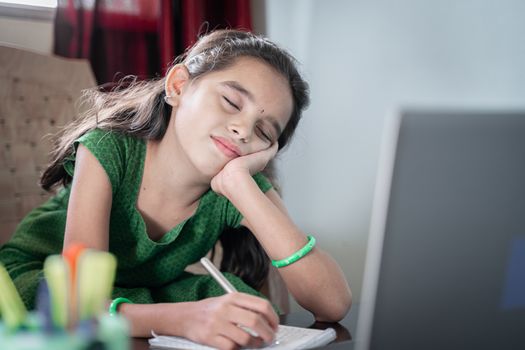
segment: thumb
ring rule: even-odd
[[[279,142],[275,142],[268,150],[268,154],[267,152],[268,157],[267,162],[268,162],[273,159],[278,151],[279,144],[277,143]]]

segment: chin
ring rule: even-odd
[[[188,153],[187,151],[189,161],[193,164],[193,166],[198,173],[204,178],[211,182],[211,179],[217,175],[226,165],[230,160],[225,157],[221,154],[217,152],[214,148],[209,149],[211,150],[205,149],[203,153],[202,151],[192,153],[190,149]]]
[[[218,174],[219,174],[222,169],[224,168],[225,164],[211,164],[208,162],[207,164],[197,165],[196,167],[201,174],[207,179],[209,179],[209,181]]]

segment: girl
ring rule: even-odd
[[[351,305],[351,292],[339,267],[322,249],[315,247],[293,264],[282,260],[301,250],[306,252],[313,242],[290,219],[278,195],[264,176],[259,173],[290,139],[308,101],[308,88],[296,69],[294,58],[266,39],[244,32],[223,29],[202,37],[160,81],[136,82],[126,89],[105,93],[92,90],[88,96],[93,108],[66,129],[59,140],[52,162],[42,176],[42,187],[48,191],[61,183],[64,187],[57,195],[29,214],[20,224],[13,237],[0,251],[0,260],[9,271],[26,304],[31,308],[44,258],[80,242],[88,247],[113,252],[119,261],[113,296],[129,299],[117,309],[130,320],[132,336],[149,336],[152,329],[158,333],[182,336],[215,347],[256,346],[273,339],[279,322],[270,303],[233,274],[225,274],[240,292],[226,295],[209,276],[197,276],[184,272],[186,266],[195,262],[212,248],[222,232],[229,228],[246,227],[253,233],[254,240],[275,263],[291,294],[320,321],[338,321],[344,317]],[[252,328],[260,337],[253,337],[237,325]],[[237,255],[242,249],[254,250],[237,244]]]

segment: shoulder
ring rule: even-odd
[[[77,159],[77,149],[80,144],[84,146],[96,159],[101,165],[107,174],[114,189],[122,178],[126,168],[135,158],[140,157],[145,146],[144,140],[120,132],[104,129],[93,129],[82,135],[74,141],[71,154],[65,159],[64,166],[69,175],[74,176],[75,163]]]
[[[74,147],[78,146],[79,143],[91,150],[103,150],[114,151],[115,147],[122,148],[127,148],[132,146],[137,143],[138,139],[132,136],[124,134],[122,132],[96,128],[90,131],[81,136],[74,142]]]

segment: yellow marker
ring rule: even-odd
[[[26,321],[27,311],[15,286],[8,273],[2,264],[0,264],[0,309],[2,309],[2,315],[7,328],[11,330],[14,330],[18,328]]]
[[[97,316],[105,310],[105,302],[110,298],[114,281],[117,262],[115,257],[111,254],[107,252],[92,250],[86,250],[80,256],[77,262],[77,283],[79,320],[85,320]]]
[[[64,329],[67,327],[68,319],[68,306],[70,283],[70,275],[69,266],[64,260],[61,255],[52,255],[47,257],[44,264],[44,275],[47,281],[50,294],[50,304],[53,323],[57,328]]]

